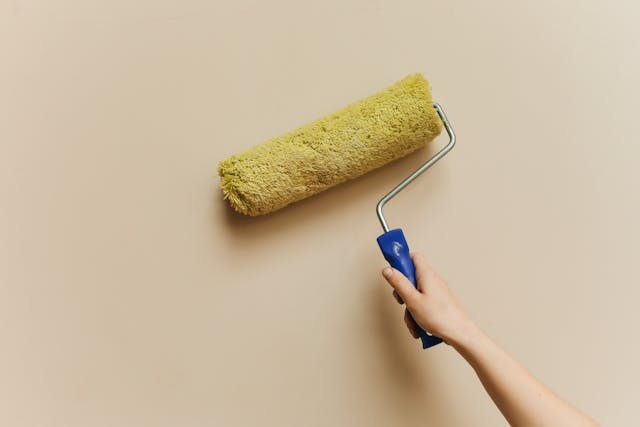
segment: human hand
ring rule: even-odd
[[[394,289],[393,295],[400,304],[406,304],[404,320],[412,336],[417,339],[419,336],[418,329],[412,319],[423,329],[429,333],[439,337],[449,344],[463,334],[464,329],[471,323],[464,312],[459,306],[446,284],[427,263],[420,253],[410,253],[414,264],[418,289],[399,271],[387,266],[382,273],[385,278]]]
[[[458,304],[446,284],[418,253],[410,253],[414,264],[418,289],[398,270],[388,267],[383,270],[383,275],[394,289],[393,294],[400,304],[406,303],[405,322],[414,339],[419,337],[414,321],[426,331],[441,338],[456,349],[472,366],[489,395],[512,426],[576,426],[595,427],[599,426],[592,419],[561,399],[537,380],[518,363],[470,321]]]

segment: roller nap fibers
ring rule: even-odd
[[[246,215],[256,216],[272,212],[343,182],[352,179],[421,148],[434,139],[442,131],[442,123],[433,107],[429,86],[422,74],[411,75],[382,91],[304,126],[232,156],[220,163],[218,169],[224,196],[235,210]]]

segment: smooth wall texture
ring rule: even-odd
[[[8,426],[493,426],[505,424],[470,369],[453,350],[443,345],[424,353],[405,331],[400,310],[378,272],[385,265],[374,241],[380,231],[373,209],[378,198],[443,145],[444,136],[419,153],[267,217],[249,219],[234,214],[222,199],[215,173],[218,160],[367,96],[413,72],[424,72],[458,133],[460,143],[451,154],[386,208],[390,225],[403,227],[413,248],[424,252],[477,322],[546,384],[606,425],[633,425],[637,419],[640,348],[636,338],[640,322],[638,264],[640,249],[639,89],[640,85],[640,5],[631,1],[322,1],[37,1],[0,1],[0,424]]]

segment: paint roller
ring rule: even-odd
[[[455,134],[441,106],[432,101],[429,85],[422,75],[414,74],[377,93],[306,125],[234,155],[219,163],[218,172],[224,197],[237,212],[251,216],[256,216],[270,213],[348,180],[353,179],[422,148],[438,136],[444,126],[449,138],[448,144],[384,196],[376,205],[376,214],[384,232],[377,240],[384,257],[393,267],[400,271],[416,286],[415,270],[404,234],[400,228],[390,230],[383,212],[384,205],[451,150],[456,142]],[[441,339],[420,329],[420,336],[423,348],[428,348],[440,343]]]

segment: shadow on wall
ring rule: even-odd
[[[377,389],[374,394],[390,408],[395,417],[394,424],[405,426],[449,426],[455,424],[455,409],[451,403],[444,400],[439,390],[447,386],[430,359],[429,354],[446,350],[442,344],[432,350],[422,351],[419,341],[412,339],[404,328],[402,317],[404,308],[399,307],[391,295],[390,288],[380,286],[381,278],[373,278],[373,274],[363,279],[368,283],[375,282],[374,290],[363,302],[362,316],[356,323],[369,331],[362,340],[352,344],[360,347],[352,352],[366,355],[368,360],[363,367],[355,367],[367,378],[376,378]],[[271,214],[255,217],[245,216],[234,211],[223,198],[219,186],[215,186],[211,211],[212,228],[216,239],[222,234],[234,250],[229,252],[258,255],[269,249],[276,238],[312,226],[323,227],[328,220],[339,221],[345,213],[345,207],[357,204],[359,210],[366,204],[369,210],[361,213],[377,224],[375,205],[380,198],[395,185],[430,158],[440,149],[445,138],[441,136],[436,144],[431,144],[416,153],[323,192],[295,203]],[[419,180],[412,186],[422,186],[420,191],[427,194],[436,188],[446,172],[437,167],[428,172],[428,177]],[[368,258],[360,261],[364,264],[370,262],[370,254],[365,254]],[[355,375],[350,381],[364,381]],[[360,336],[360,332],[354,332],[354,336]]]
[[[443,343],[428,350],[422,350],[419,340],[414,340],[406,329],[403,322],[404,306],[400,306],[391,295],[390,287],[380,287],[380,282],[372,277],[370,282],[377,282],[371,287],[371,298],[366,299],[368,305],[363,322],[373,329],[367,355],[376,359],[369,367],[370,371],[366,376],[377,376],[382,398],[394,414],[394,425],[411,426],[450,426],[456,424],[456,408],[453,403],[445,399],[441,392],[446,386],[446,379],[441,376],[434,362],[436,353],[449,350]]]

